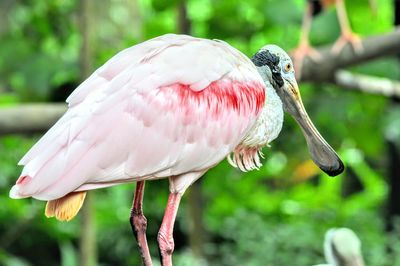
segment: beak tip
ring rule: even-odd
[[[337,165],[326,167],[320,167],[322,171],[323,171],[330,176],[334,177],[342,173],[343,172],[345,167],[344,166],[343,162],[338,158]]]

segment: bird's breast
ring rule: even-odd
[[[242,145],[246,147],[261,147],[267,145],[275,139],[277,138],[282,128],[284,115],[282,104],[281,100],[272,87],[267,86],[266,100],[263,108],[254,125],[250,130],[247,135],[243,140]]]
[[[284,113],[281,100],[273,88],[268,84],[266,84],[266,101],[261,111],[254,124],[245,136],[243,140],[235,149],[232,155],[228,157],[228,162],[233,166],[238,168],[243,171],[247,171],[255,169],[259,169],[262,165],[259,157],[262,157],[261,148],[266,145],[267,145],[277,137],[282,129]]]

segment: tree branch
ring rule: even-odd
[[[362,41],[363,49],[361,53],[356,54],[349,44],[345,47],[343,49],[339,55],[332,54],[331,50],[332,46],[323,47],[318,50],[322,57],[317,63],[307,58],[306,58],[303,64],[301,81],[321,82],[334,81],[335,79],[335,72],[339,69],[362,63],[366,61],[382,57],[399,54],[400,48],[400,28],[397,28],[389,33],[377,36],[367,37]]]
[[[374,77],[365,75],[351,73],[351,72],[343,70],[339,70],[335,72],[334,83],[340,87],[348,89],[357,90],[368,93],[384,95],[390,97],[400,97],[400,83],[389,79],[383,78]]]
[[[50,128],[59,118],[66,110],[67,108],[66,104],[25,104],[27,105],[22,105],[7,107],[0,108],[0,135],[8,134],[23,133],[42,132]]]

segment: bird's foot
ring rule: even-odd
[[[333,54],[338,55],[348,42],[351,45],[355,53],[358,54],[362,53],[363,49],[363,48],[360,37],[356,34],[351,31],[346,31],[348,32],[342,32],[341,36],[338,39],[333,46],[331,50]]]
[[[322,58],[320,53],[309,44],[308,43],[304,43],[299,45],[296,49],[292,50],[291,54],[293,59],[293,62],[296,73],[296,78],[300,80],[302,69],[303,63],[305,58],[307,57],[314,61],[315,62],[319,62]]]

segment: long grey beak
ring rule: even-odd
[[[305,136],[309,151],[313,160],[319,167],[322,170],[330,176],[335,176],[343,172],[344,166],[341,160],[331,146],[325,141],[313,124],[308,115],[303,105],[300,95],[297,83],[295,80],[285,80],[285,85],[277,91],[282,100],[286,111],[292,116],[300,126],[304,135]]]

